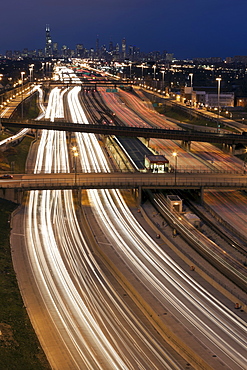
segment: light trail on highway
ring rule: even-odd
[[[12,145],[16,142],[21,139],[25,136],[30,132],[30,129],[26,128],[24,128],[17,133],[0,141],[0,147],[6,145],[6,144],[11,145]],[[42,104],[41,104],[43,97],[43,90],[39,87],[41,86],[37,85],[32,88],[30,92],[30,95],[36,92],[37,90],[38,94],[38,102],[39,106],[42,112],[40,115],[40,119],[43,117],[44,111],[42,111],[44,109]],[[4,111],[0,113],[0,118],[4,118],[5,114],[7,113],[9,108],[7,106]],[[1,130],[1,126],[0,128]]]
[[[245,369],[246,329],[245,322],[221,304],[200,286],[193,281],[187,274],[166,255],[138,224],[126,205],[118,191],[96,191],[90,190],[88,192],[94,214],[98,224],[120,257],[128,265],[129,269],[152,293],[165,307],[169,306],[169,310],[191,331],[196,331],[196,337],[221,358],[224,363],[231,368],[238,369]],[[95,149],[98,156],[101,149],[97,142]],[[74,107],[79,108],[79,99],[75,98]],[[72,119],[81,122],[83,118],[76,115]],[[79,93],[80,89],[76,87],[73,91]],[[97,171],[97,165],[94,170]],[[79,148],[81,147],[79,140]]]
[[[71,191],[34,191],[30,193],[28,205],[26,209],[26,242],[29,258],[38,290],[42,294],[42,298],[56,329],[62,337],[62,342],[72,358],[60,368],[97,369],[182,369],[179,365],[162,345],[162,339],[153,335],[142,323],[117,292],[96,261],[80,228],[74,206],[73,195]],[[64,172],[69,171],[69,157],[66,140],[66,136],[64,132],[43,131],[37,154],[35,172]],[[51,91],[47,112],[53,119],[63,113],[62,108],[62,101],[66,90],[61,91],[57,88]],[[53,357],[48,349],[47,354],[52,364],[57,369]]]
[[[171,168],[175,168],[175,159],[172,153],[176,152],[177,170],[182,172],[191,171],[205,171],[209,168],[212,172],[223,171],[232,171],[244,174],[244,163],[239,158],[224,152],[213,145],[209,143],[192,142],[190,151],[185,150],[178,142],[169,140],[157,139],[151,139],[148,146],[156,151],[155,152],[166,156],[170,163]],[[149,122],[151,126],[155,125],[163,128],[171,125],[171,128],[177,127],[175,124],[153,110],[147,109],[146,102],[140,99],[136,96],[127,92],[119,90],[118,97],[113,93],[105,93],[101,87],[99,90],[111,110],[114,110],[114,104],[118,103],[116,113],[127,124],[130,122],[138,124],[141,119],[145,120],[146,125]],[[227,206],[222,205],[222,207],[216,207],[219,214],[229,222],[235,228],[241,227],[240,232],[246,235],[246,226],[241,219],[241,208],[234,208],[235,212],[226,212]],[[246,197],[244,201],[243,195],[239,194],[246,208]],[[216,204],[216,192],[214,192],[215,202]],[[204,199],[209,199],[209,194],[213,192],[208,192],[208,197]],[[131,109],[127,109],[129,105]],[[140,123],[141,127],[144,123]]]

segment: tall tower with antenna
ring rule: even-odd
[[[45,57],[51,57],[53,56],[53,52],[52,41],[50,34],[50,29],[48,23],[46,26],[46,40],[45,53]]]

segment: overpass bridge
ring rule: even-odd
[[[4,180],[0,180],[0,191],[4,191],[8,189],[25,190],[39,190],[58,189],[62,190],[67,189],[134,189],[138,188],[149,189],[213,189],[236,189],[247,190],[247,174],[238,172],[234,173],[182,173],[178,172],[154,174],[155,173],[138,173],[121,172],[105,173],[102,172],[98,173],[62,173],[40,174],[15,174],[13,179]]]
[[[66,122],[61,120],[53,122],[47,121],[23,120],[6,119],[2,118],[2,125],[5,127],[10,127],[29,128],[37,130],[42,129],[55,130],[71,132],[79,132],[99,134],[109,136],[109,135],[133,137],[158,138],[162,139],[179,140],[190,143],[192,141],[224,144],[233,146],[238,144],[247,145],[247,134],[226,134],[206,131],[206,132],[190,130],[176,129],[145,128],[141,127],[119,126],[99,124],[89,124]]]
[[[117,88],[117,86],[122,87],[127,86],[131,86],[133,85],[133,81],[112,80],[94,79],[90,78],[85,80],[81,79],[80,82],[75,81],[71,78],[66,76],[63,81],[55,80],[46,80],[45,83],[48,83],[50,87],[55,86],[65,86],[69,84],[69,85],[73,87],[75,86],[79,86],[83,88],[97,89],[97,87],[112,87]]]

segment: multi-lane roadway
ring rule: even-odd
[[[18,278],[25,302],[36,330],[50,362],[55,369],[185,369],[189,362],[197,368],[230,369],[246,369],[246,323],[241,316],[230,310],[194,279],[166,254],[165,249],[156,243],[134,218],[119,190],[92,190],[87,191],[83,204],[83,212],[75,206],[72,191],[31,191],[24,211],[23,231],[13,231],[12,240],[19,241],[24,248],[22,260],[19,253],[13,253]],[[43,131],[36,154],[35,173],[63,173],[71,171],[73,158],[64,132]],[[77,134],[73,137],[78,153],[77,170],[111,172],[111,167],[97,138],[92,134]],[[73,122],[88,122],[79,100],[80,86],[72,89],[55,89],[51,91],[46,115],[53,119],[64,115],[64,102]],[[166,345],[163,337],[177,350],[182,340],[186,344],[180,352],[186,361],[176,355],[174,351]],[[114,274],[121,286],[117,285],[109,271]],[[165,328],[176,333],[168,337]],[[37,298],[42,308],[35,310]],[[157,317],[147,315],[153,310]],[[91,221],[92,233],[88,227],[88,221]],[[33,286],[33,294],[29,293],[29,286]],[[59,74],[64,78],[66,71]],[[140,306],[138,310],[133,300]],[[151,326],[156,324],[156,330]]]

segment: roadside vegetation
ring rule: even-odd
[[[51,369],[43,352],[40,346],[38,340],[30,322],[20,294],[15,274],[12,263],[9,238],[10,238],[10,222],[11,214],[18,205],[0,198],[0,285],[0,369],[12,370],[28,370]]]

